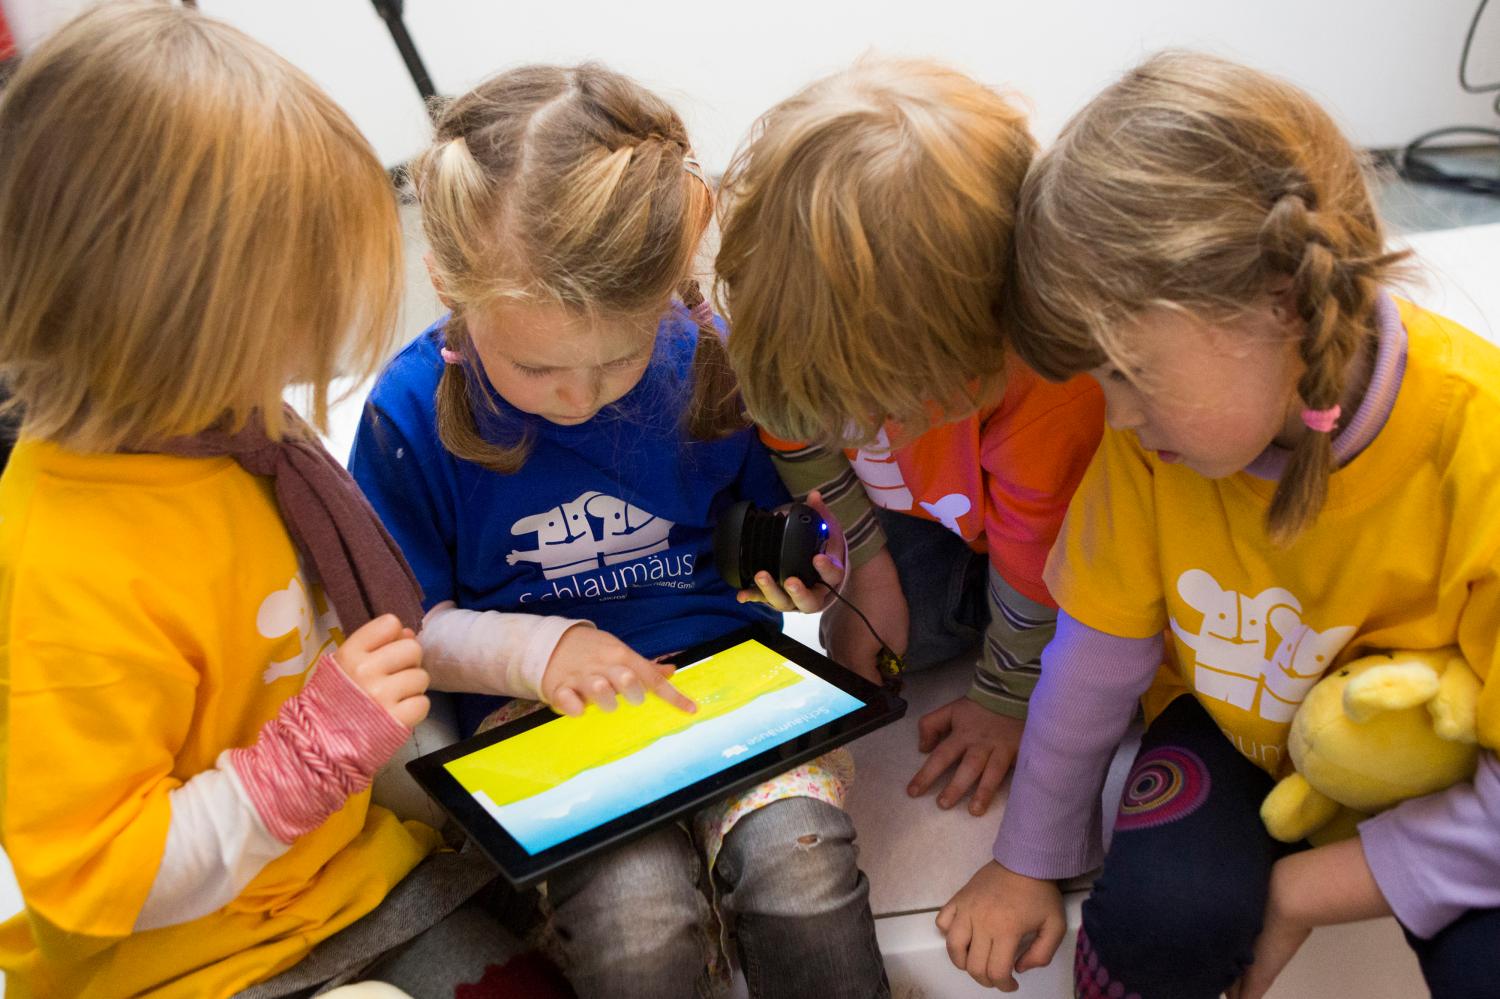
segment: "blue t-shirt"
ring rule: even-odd
[[[406,556],[423,588],[425,607],[449,600],[466,609],[553,614],[589,620],[648,658],[682,649],[754,622],[778,622],[780,617],[761,604],[740,604],[713,564],[713,528],[726,507],[743,498],[765,507],[783,504],[789,497],[752,429],[712,442],[690,441],[682,430],[683,411],[689,403],[697,327],[678,306],[659,325],[654,355],[637,387],[584,424],[566,427],[517,410],[497,394],[480,371],[469,370],[474,393],[487,393],[496,411],[476,400],[476,421],[486,439],[509,444],[529,434],[531,451],[519,471],[505,476],[447,453],[436,431],[435,391],[443,371],[441,319],[388,363],[366,403],[349,469]],[[467,733],[503,699],[473,695],[458,698],[461,724]]]

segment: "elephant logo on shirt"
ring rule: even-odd
[[[507,563],[532,562],[539,565],[546,579],[562,578],[609,565],[635,560],[666,550],[674,523],[618,498],[595,491],[588,491],[569,501],[539,513],[518,519],[512,526],[512,534],[535,534],[537,547],[531,550],[514,550],[507,555]]]
[[[1173,633],[1195,656],[1190,668],[1193,688],[1205,697],[1226,702],[1269,721],[1288,723],[1308,691],[1355,633],[1355,626],[1338,626],[1320,632],[1303,622],[1301,602],[1291,592],[1279,587],[1270,587],[1253,596],[1222,588],[1212,575],[1201,569],[1189,569],[1178,578],[1177,590],[1185,603],[1203,616],[1197,631],[1187,629],[1173,616],[1170,621]],[[1271,645],[1272,632],[1280,639],[1274,649]]]
[[[1265,674],[1259,709],[1261,716],[1273,721],[1289,723],[1310,689],[1323,675],[1335,656],[1354,635],[1354,626],[1339,626],[1320,632],[1304,624],[1299,624],[1287,632],[1272,658],[1271,665]]]
[[[271,661],[262,674],[264,683],[269,684],[284,677],[301,675],[326,652],[336,648],[334,631],[340,627],[337,616],[320,593],[310,593],[299,575],[293,577],[284,589],[275,591],[264,598],[257,611],[256,624],[258,633],[265,639],[277,641],[277,649],[284,649],[294,641],[295,653],[282,659]]]

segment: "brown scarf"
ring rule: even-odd
[[[214,429],[144,447],[140,451],[190,457],[230,457],[248,472],[271,478],[280,513],[306,567],[321,581],[346,636],[380,614],[395,613],[406,626],[419,631],[423,615],[421,590],[407,562],[348,472],[329,454],[310,427],[290,407],[286,408],[287,429],[282,441],[271,441],[258,414],[234,434]]]

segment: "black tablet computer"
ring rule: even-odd
[[[672,659],[679,667],[672,682],[699,705],[696,714],[685,713],[653,696],[638,706],[621,701],[612,713],[591,706],[581,717],[566,717],[544,709],[407,763],[411,775],[478,844],[516,888],[533,884],[563,865],[611,847],[745,789],[902,717],[907,706],[902,699],[841,667],[815,651],[766,626],[754,626],[684,651]]]

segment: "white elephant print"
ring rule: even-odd
[[[1212,575],[1201,569],[1189,569],[1178,578],[1178,592],[1186,603],[1203,616],[1197,632],[1186,629],[1174,616],[1170,622],[1174,635],[1195,654],[1191,672],[1194,689],[1205,697],[1223,701],[1274,722],[1288,722],[1308,691],[1355,632],[1354,626],[1338,626],[1321,632],[1302,622],[1302,604],[1291,592],[1276,586],[1251,596],[1222,588]],[[1270,635],[1274,632],[1280,640],[1272,655]]]
[[[969,497],[961,493],[946,494],[934,503],[924,501],[919,505],[946,528],[961,538],[964,538],[964,531],[957,519],[971,512],[972,505]]]
[[[588,514],[602,522],[603,530],[601,548],[606,566],[627,562],[666,550],[669,546],[669,535],[674,523],[617,498],[597,493],[585,505]]]
[[[308,592],[300,576],[294,576],[285,588],[269,594],[259,605],[256,622],[257,630],[262,637],[273,640],[296,636],[297,654],[269,663],[263,673],[263,681],[268,684],[280,678],[302,674],[328,650],[337,647],[332,632],[338,627],[337,617],[331,608],[318,612],[313,594]]]
[[[1276,629],[1284,636],[1265,675],[1265,685],[1259,707],[1260,715],[1269,720],[1289,723],[1310,689],[1322,676],[1334,659],[1357,630],[1352,626],[1339,626],[1320,632],[1304,624],[1300,624],[1288,630]]]
[[[547,579],[564,577],[599,567],[600,546],[588,518],[586,506],[590,500],[602,494],[589,490],[571,501],[542,512],[519,519],[511,527],[512,534],[536,533],[538,548],[531,551],[513,551],[507,555],[507,563],[512,565],[524,560],[539,563]]]
[[[507,563],[513,565],[523,561],[539,563],[546,579],[558,579],[609,565],[635,560],[666,550],[674,523],[615,497],[595,491],[587,491],[570,501],[542,512],[517,520],[512,527],[512,534],[536,534],[538,548],[531,550],[516,550],[507,554]]]

